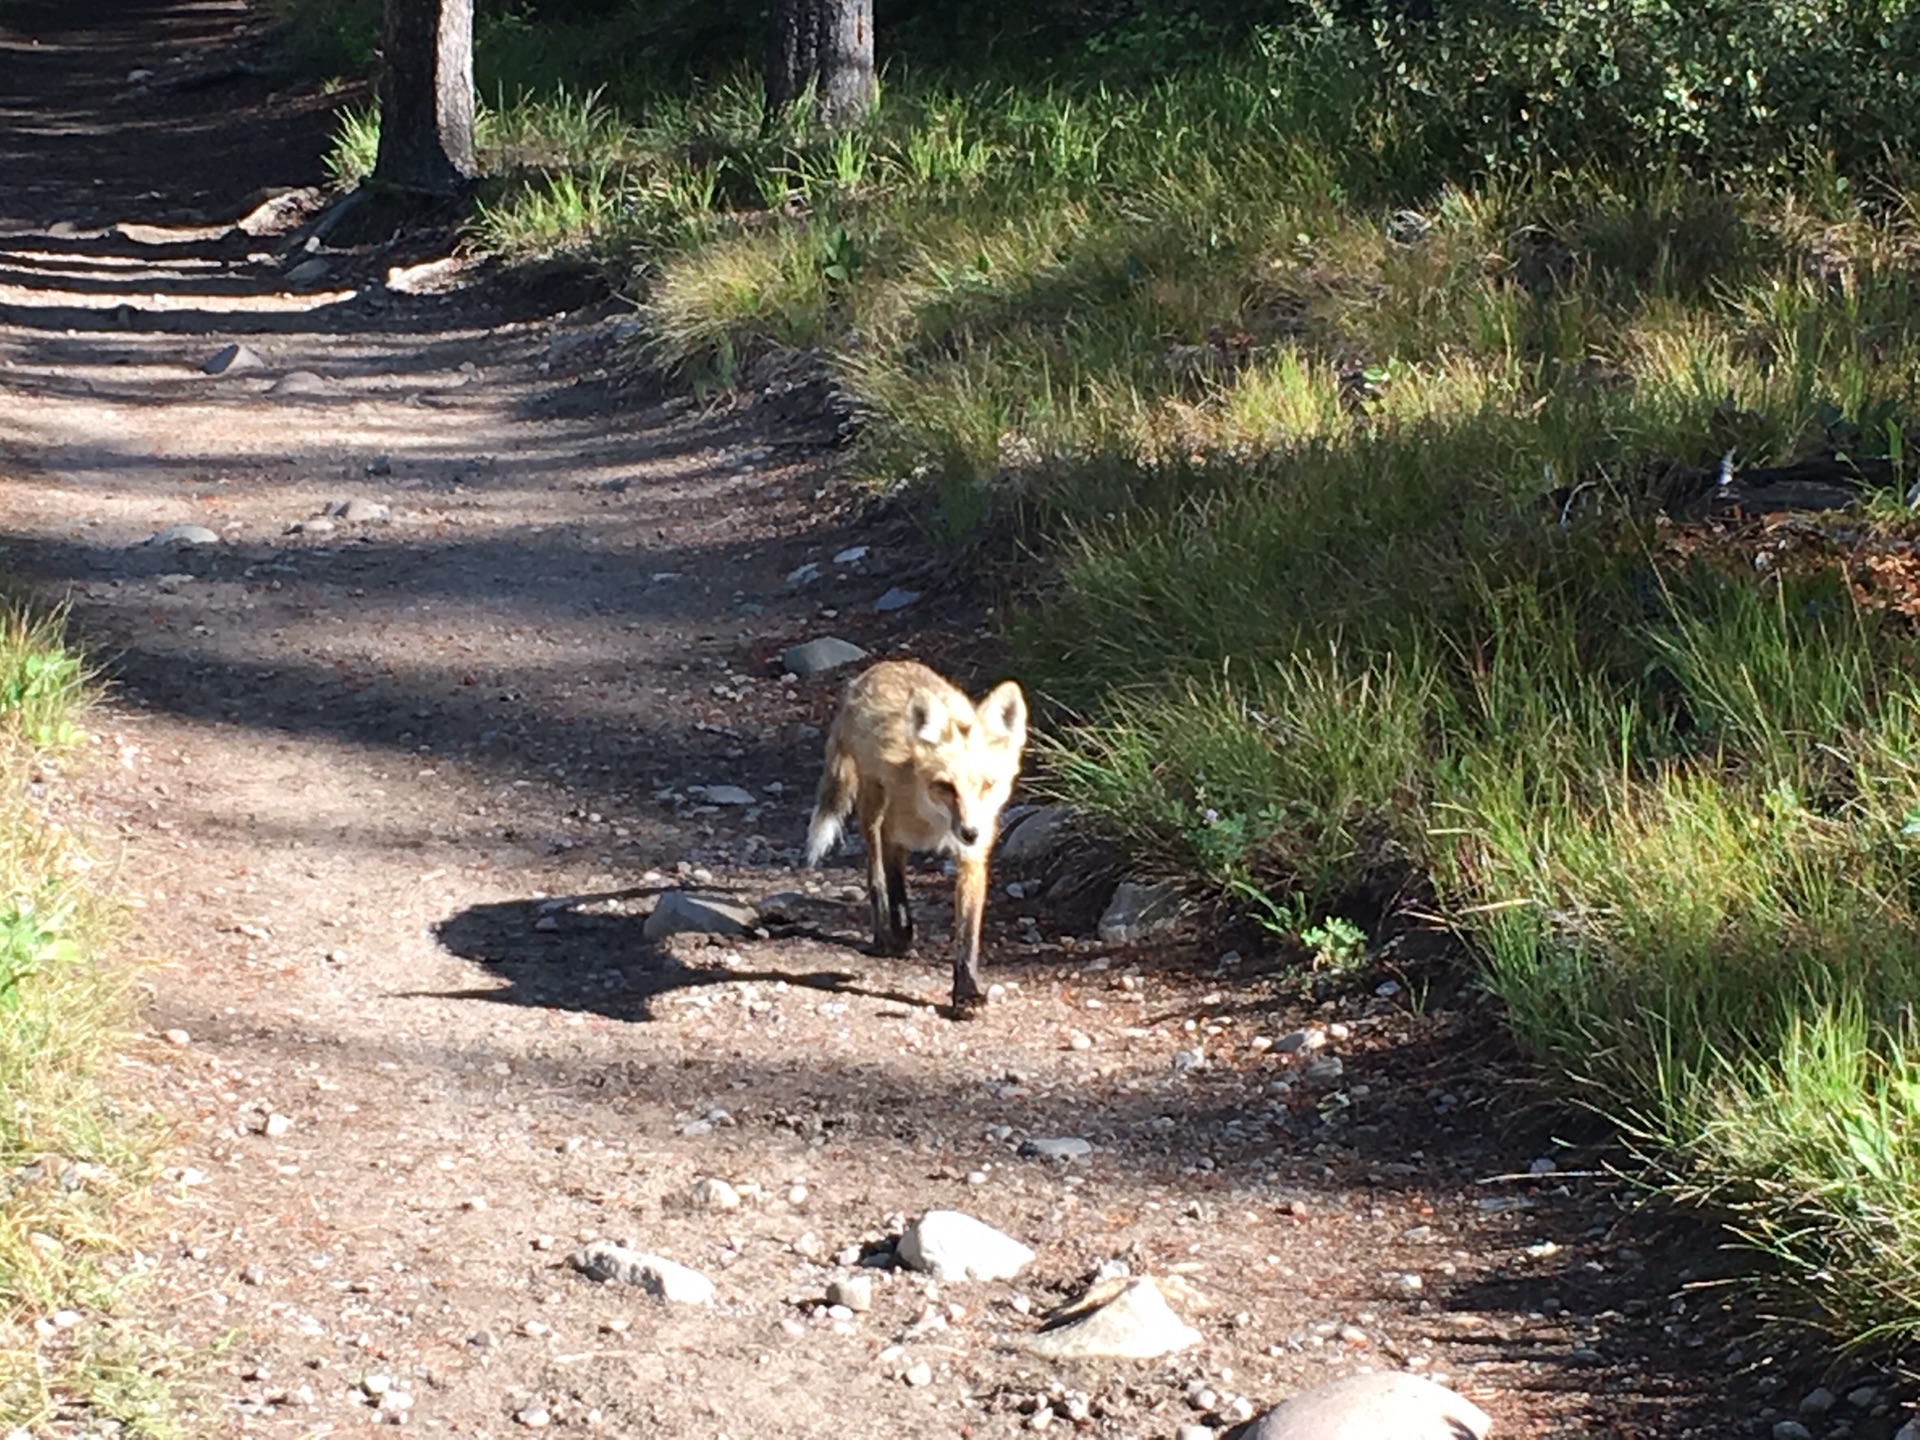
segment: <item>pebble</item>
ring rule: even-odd
[[[932,1367],[925,1361],[918,1361],[906,1370],[903,1377],[907,1384],[914,1387],[921,1387],[930,1383],[933,1377]]]
[[[191,1043],[190,1033],[183,1029],[173,1028],[165,1031],[163,1037],[168,1043],[177,1046],[185,1046]]]
[[[740,1208],[741,1200],[735,1188],[725,1181],[712,1177],[707,1177],[695,1182],[688,1192],[688,1201],[694,1208],[713,1210],[733,1210]]]
[[[393,1384],[390,1376],[380,1373],[364,1376],[360,1383],[360,1387],[367,1395],[377,1398],[387,1393]]]
[[[1869,1409],[1881,1398],[1878,1387],[1871,1385],[1863,1385],[1848,1391],[1845,1399],[1850,1406],[1860,1409]]]
[[[1274,1042],[1274,1049],[1283,1053],[1312,1052],[1324,1047],[1327,1037],[1323,1031],[1315,1029],[1304,1029],[1289,1033]]]
[[[1329,1083],[1340,1078],[1344,1071],[1344,1065],[1338,1056],[1326,1055],[1316,1057],[1308,1063],[1303,1072],[1304,1078],[1311,1083]]]
[[[1833,1391],[1823,1386],[1811,1391],[1800,1400],[1797,1407],[1797,1412],[1802,1415],[1824,1415],[1833,1409],[1837,1402],[1837,1397]]]
[[[544,1428],[550,1424],[551,1418],[549,1411],[544,1406],[530,1406],[517,1411],[514,1417],[517,1423],[528,1428]]]
[[[1175,1430],[1175,1440],[1214,1440],[1214,1430],[1207,1425],[1188,1422],[1181,1425]]]
[[[837,565],[845,565],[857,563],[866,558],[871,549],[865,545],[856,545],[837,552],[833,557],[833,563]]]
[[[1812,1440],[1812,1432],[1803,1424],[1796,1420],[1787,1419],[1776,1422],[1771,1429],[1772,1440]]]
[[[916,602],[920,597],[920,592],[911,591],[898,587],[892,587],[874,602],[873,609],[877,612],[886,613],[906,608]]]
[[[739,786],[722,784],[724,785],[688,786],[689,793],[698,795],[709,804],[734,807],[749,806],[755,804],[755,797],[747,790]]]
[[[290,1132],[293,1127],[293,1121],[283,1114],[275,1112],[268,1115],[263,1128],[265,1135],[271,1138],[279,1138]]]
[[[868,1276],[850,1276],[831,1281],[826,1288],[826,1299],[830,1305],[844,1306],[849,1312],[862,1313],[871,1310],[873,1295],[873,1280]]]

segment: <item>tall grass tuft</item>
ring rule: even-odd
[[[44,813],[34,796],[82,737],[79,727],[91,689],[82,661],[65,646],[58,621],[0,604],[0,1427],[36,1431],[54,1416],[78,1413],[136,1435],[172,1435],[179,1413],[168,1386],[169,1360],[158,1341],[143,1340],[120,1314],[136,1272],[128,1257],[136,1199],[148,1176],[153,1134],[143,1120],[97,1078],[133,1012],[133,974],[102,959],[117,925],[115,910],[93,885],[93,861],[74,831]],[[47,1340],[35,1324],[69,1309],[80,1314],[78,1325]]]

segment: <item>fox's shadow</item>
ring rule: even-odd
[[[506,984],[433,994],[441,998],[461,998],[591,1013],[622,1021],[654,1020],[654,1002],[665,994],[732,982],[783,983],[804,989],[851,995],[916,1007],[927,999],[862,983],[863,977],[848,971],[741,967],[717,963],[724,949],[715,947],[713,965],[685,960],[644,937],[645,913],[629,913],[628,902],[661,893],[651,886],[477,905],[458,912],[435,926],[436,939],[451,953],[479,964]],[[847,937],[807,914],[777,926],[779,934],[844,947]]]

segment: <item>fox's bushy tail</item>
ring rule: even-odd
[[[825,769],[819,784],[807,839],[806,861],[809,868],[817,866],[840,838],[844,820],[855,804],[858,782],[858,766],[852,755],[836,747],[829,752]]]

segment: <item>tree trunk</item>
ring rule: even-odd
[[[476,174],[472,64],[473,0],[385,0],[383,63],[380,84],[380,139],[373,181],[403,191],[437,195],[457,194]]]
[[[838,128],[854,123],[870,107],[875,91],[872,0],[773,0],[772,31],[765,71],[766,95],[770,114],[788,105],[813,88],[815,112],[823,123]]]

